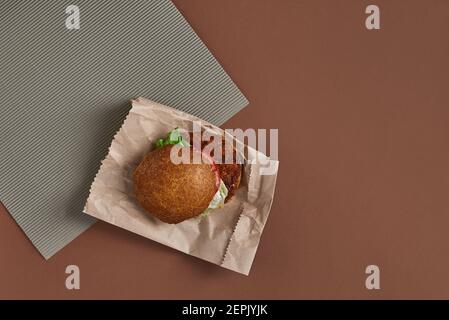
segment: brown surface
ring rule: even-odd
[[[246,277],[181,253],[120,229],[99,222],[46,263],[4,209],[0,215],[0,298],[334,298],[449,298],[449,59],[449,1],[375,1],[381,8],[381,31],[367,31],[364,27],[364,8],[372,1],[225,0],[177,0],[175,3],[250,100],[251,105],[228,122],[227,127],[279,128],[281,164],[275,201],[250,276]],[[369,291],[364,288],[365,266],[376,263],[381,269],[381,291]],[[69,264],[78,264],[81,270],[81,291],[69,291],[64,288],[65,268]]]

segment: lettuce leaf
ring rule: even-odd
[[[222,180],[220,178],[220,185],[216,193],[210,203],[208,207],[202,214],[202,216],[205,216],[209,214],[212,210],[223,207],[224,206],[224,202],[228,194],[228,190],[226,186]]]
[[[175,128],[166,135],[168,136],[164,139],[159,139],[155,142],[155,146],[156,148],[160,148],[166,145],[175,145],[179,144],[183,147],[187,147],[191,145],[185,140],[183,136],[179,130],[179,128]]]

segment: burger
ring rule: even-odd
[[[237,158],[236,148],[222,147],[220,154],[214,154],[214,148],[210,154],[205,153],[206,146],[215,142],[216,136],[208,141],[203,141],[199,144],[190,144],[194,133],[183,134],[177,127],[167,134],[167,136],[156,141],[154,150],[145,155],[134,171],[133,175],[134,189],[135,196],[142,207],[151,215],[166,223],[175,224],[202,215],[207,215],[215,209],[223,207],[234,195],[240,184],[243,169]],[[179,152],[183,148],[189,148],[189,161],[175,164],[171,156],[172,152]],[[222,144],[227,146],[224,137],[220,137]],[[192,160],[196,158],[203,160],[198,163]]]

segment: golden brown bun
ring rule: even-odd
[[[148,153],[137,167],[133,174],[135,195],[144,209],[164,222],[174,224],[199,215],[205,211],[208,207],[217,190],[216,175],[211,164],[173,164],[170,159],[170,151],[173,145],[168,145]]]

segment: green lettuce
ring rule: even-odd
[[[175,128],[167,134],[167,137],[163,139],[159,139],[155,142],[155,146],[156,148],[160,148],[166,145],[180,145],[183,147],[187,147],[191,145],[185,140],[183,136],[179,130],[179,128]]]
[[[223,207],[224,205],[225,200],[228,194],[228,190],[226,186],[222,180],[220,178],[220,185],[216,193],[210,203],[207,209],[203,212],[202,216],[205,216],[209,214],[212,210]]]

